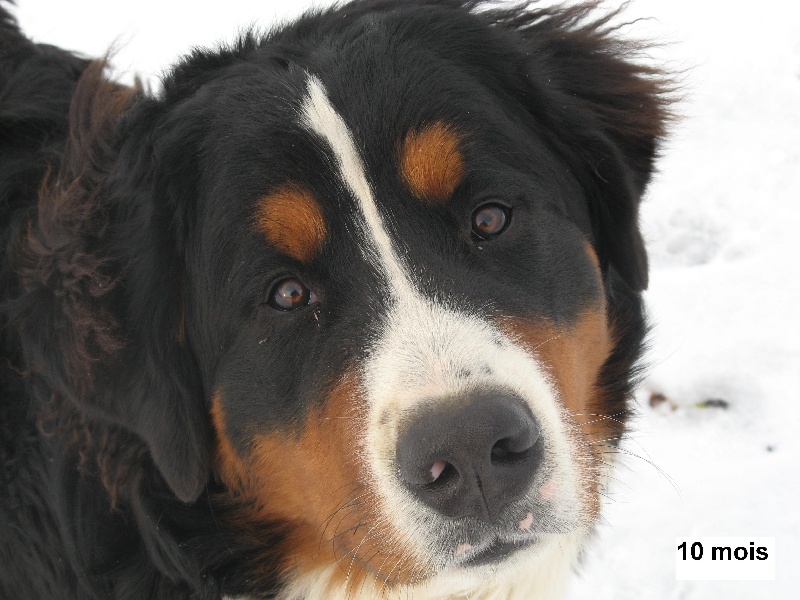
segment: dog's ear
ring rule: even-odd
[[[131,174],[131,156],[122,157],[127,119],[133,105],[145,102],[136,89],[123,87],[105,79],[103,61],[89,64],[77,85],[70,109],[69,135],[59,170],[47,175],[40,191],[38,210],[12,250],[22,290],[13,307],[28,368],[45,382],[39,395],[59,397],[82,418],[130,430],[143,440],[160,474],[179,499],[194,501],[207,484],[210,429],[197,367],[182,335],[181,259],[172,237],[173,220],[147,189],[146,176]]]
[[[659,69],[641,63],[639,59],[645,47],[640,43],[622,41],[612,23],[618,19],[619,10],[594,18],[595,4],[584,5],[526,10],[514,9],[493,13],[501,34],[511,36],[518,49],[516,66],[526,79],[516,92],[532,116],[581,182],[589,198],[595,243],[604,268],[613,267],[633,290],[640,291],[648,287],[647,257],[638,222],[638,207],[651,176],[659,143],[671,118],[669,108],[673,84]]]

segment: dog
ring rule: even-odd
[[[618,442],[625,431],[646,328],[642,299],[649,273],[637,212],[670,120],[668,76],[638,59],[640,46],[620,39],[611,13],[591,5],[490,7],[473,0],[358,0],[306,15],[267,34],[246,32],[233,45],[191,51],[164,78],[158,93],[113,81],[105,63],[27,40],[7,9],[0,8],[0,212],[2,223],[0,410],[0,597],[8,599],[168,599],[559,598],[591,537]]]

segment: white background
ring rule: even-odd
[[[646,295],[653,326],[649,374],[638,396],[638,413],[599,531],[571,591],[571,599],[616,600],[678,599],[699,600],[791,599],[800,597],[800,265],[800,4],[794,0],[763,0],[748,4],[705,0],[636,0],[625,15],[652,18],[625,28],[626,35],[651,37],[667,45],[653,51],[651,59],[682,73],[682,122],[675,128],[641,215],[652,263],[651,287]],[[232,39],[240,28],[254,23],[266,27],[311,5],[305,1],[230,0],[215,4],[184,0],[89,1],[19,0],[17,13],[24,29],[36,39],[97,56],[115,45],[117,74],[129,81],[135,72],[150,82],[188,47]],[[775,536],[778,550],[776,582],[731,582],[675,581],[675,536],[743,536]],[[647,398],[654,391],[668,395],[676,408],[650,408]],[[695,404],[710,398],[726,399],[729,410],[700,408]]]

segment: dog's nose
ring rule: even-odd
[[[542,461],[544,444],[537,421],[521,399],[511,394],[494,392],[483,392],[433,402],[414,413],[413,420],[402,430],[398,440],[396,457],[400,478],[409,490],[422,502],[446,516],[454,518],[473,516],[488,519],[495,518],[501,509],[526,493]]]

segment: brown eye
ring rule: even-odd
[[[498,235],[506,229],[510,220],[510,211],[507,207],[493,203],[489,203],[481,206],[474,211],[472,218],[472,233],[481,240],[485,240]]]
[[[270,293],[269,303],[274,308],[285,311],[289,311],[306,306],[317,300],[316,295],[297,278],[286,278],[277,282],[273,287]]]

